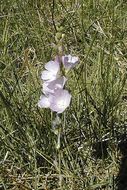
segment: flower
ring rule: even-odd
[[[71,56],[70,54],[68,55],[62,56],[62,62],[65,68],[66,69],[70,69],[74,67],[76,66],[74,65],[77,65],[79,61],[79,58],[75,56]]]
[[[39,102],[38,101],[38,106],[41,108],[49,108],[53,111],[58,113],[62,113],[67,107],[69,107],[71,99],[71,96],[67,90],[59,89],[58,89],[52,94],[47,95],[49,96],[43,95],[41,96]]]
[[[54,91],[58,89],[62,89],[64,86],[66,81],[67,81],[66,77],[62,76],[58,78],[57,79],[50,82],[44,82],[43,85],[43,91],[42,89],[43,93],[48,95],[50,93],[54,93]]]
[[[60,65],[58,61],[57,60],[53,61],[49,61],[45,66],[46,71],[45,69],[41,74],[41,78],[42,80],[50,82],[51,81],[55,80],[59,75],[58,74],[60,70]]]
[[[67,90],[59,89],[57,89],[54,94],[50,95],[49,98],[50,104],[50,108],[53,112],[54,111],[58,113],[62,113],[67,107],[69,107],[71,99],[71,96]]]
[[[63,77],[62,74],[65,74],[64,68],[68,70],[72,68],[79,63],[79,58],[75,56],[71,56],[69,53],[69,55],[61,56],[56,56],[55,60],[54,61],[50,61],[45,65],[45,69],[41,74],[41,78],[43,81],[43,86],[42,91],[44,95],[41,95],[40,99],[38,102],[38,106],[41,108],[49,108],[53,111],[58,113],[62,113],[68,107],[69,107],[71,100],[71,95],[67,90],[63,89],[67,79],[64,75]],[[59,64],[63,64],[62,66]]]

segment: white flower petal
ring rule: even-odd
[[[59,77],[58,79],[51,81],[47,87],[52,90],[57,90],[55,89],[63,88],[65,84],[66,80],[67,81],[66,77],[62,76],[63,77]]]
[[[46,62],[45,69],[55,74],[57,74],[59,72],[60,68],[60,66],[58,61],[49,61],[47,64]]]
[[[79,58],[75,56],[71,57],[71,58],[68,62],[72,63],[73,64],[77,64],[79,60]]]
[[[54,94],[49,96],[50,106],[50,108],[53,112],[54,111],[58,113],[62,113],[70,104],[71,98],[71,96],[67,90],[59,89],[57,90],[56,90]]]
[[[38,107],[43,108],[48,108],[50,105],[49,98],[43,95],[39,98],[41,99],[38,101]]]
[[[53,93],[55,91],[51,89],[47,86],[51,83],[49,82],[45,82],[44,81],[43,86],[42,92],[46,95],[50,94],[48,93]]]
[[[57,76],[53,74],[55,73],[48,71],[44,70],[43,72],[42,70],[41,77],[42,80],[47,80],[51,81],[56,79]]]

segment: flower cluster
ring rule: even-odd
[[[71,95],[68,91],[64,89],[64,86],[67,80],[67,79],[65,76],[61,75],[61,70],[64,69],[68,71],[69,70],[75,66],[79,61],[78,57],[73,56],[69,55],[67,55],[60,57],[55,57],[57,58],[53,61],[49,61],[45,66],[45,70],[41,72],[41,78],[43,82],[43,87],[42,89],[43,95],[41,95],[38,105],[41,108],[49,108],[53,111],[57,112],[58,113],[62,113],[70,104],[71,99]]]

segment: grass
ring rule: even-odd
[[[95,1],[91,0],[64,0],[49,0],[45,1],[35,0],[12,0],[8,1],[1,0],[0,9],[0,71],[0,114],[1,118],[0,129],[0,189],[5,190],[9,189],[22,190],[32,189],[37,190],[58,190],[56,189],[65,190],[104,190],[102,189],[113,190],[119,187],[117,179],[122,155],[118,148],[120,143],[126,140],[127,112],[127,86],[126,77],[127,65],[126,43],[127,35],[126,31],[127,25],[127,6],[125,0],[99,0]],[[52,59],[56,55],[56,51],[54,47],[56,44],[55,38],[58,28],[61,28],[61,32],[65,35],[64,42],[64,50],[66,54],[70,53],[80,57],[80,63],[77,68],[70,72],[67,87],[73,96],[71,105],[61,116],[61,146],[59,150],[56,149],[57,137],[52,128],[52,121],[56,116],[47,109],[38,109],[37,103],[41,94],[41,84],[40,75],[45,63]],[[60,178],[62,179],[60,185]]]

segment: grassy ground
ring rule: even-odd
[[[126,146],[127,108],[127,85],[126,81],[127,61],[127,5],[125,0],[53,0],[1,0],[0,7],[0,87],[0,115],[1,119],[0,124],[0,190],[25,190],[29,189],[40,190],[69,190],[113,190],[115,189],[124,190],[127,184],[124,185],[127,177],[122,168],[126,166]],[[61,116],[61,146],[59,150],[56,147],[57,137],[52,128],[52,121],[56,116],[47,109],[38,109],[37,103],[41,94],[41,85],[40,74],[45,63],[54,58],[56,52],[54,51],[56,33],[58,28],[61,28],[61,32],[65,34],[64,45],[64,50],[66,54],[70,53],[80,57],[80,63],[77,68],[70,72],[69,79],[67,86],[73,97],[71,105]]]

